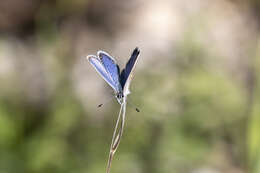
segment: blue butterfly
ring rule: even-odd
[[[99,51],[97,52],[97,56],[93,55],[88,55],[87,58],[90,63],[107,83],[111,86],[115,93],[115,97],[121,106],[123,102],[125,102],[127,95],[130,94],[129,88],[133,75],[133,71],[137,63],[138,57],[138,56],[140,52],[138,48],[135,48],[133,52],[124,69],[123,69],[120,74],[120,69],[116,62],[114,58],[107,53],[103,51]]]
[[[98,51],[97,56],[93,55],[88,55],[87,58],[90,63],[107,83],[111,86],[115,93],[115,96],[117,100],[121,106],[118,117],[115,127],[112,139],[111,147],[110,148],[108,164],[107,169],[107,173],[109,173],[113,156],[117,149],[119,145],[121,137],[123,133],[124,125],[125,121],[126,103],[126,99],[128,94],[130,94],[129,88],[133,75],[133,71],[137,63],[138,57],[138,56],[140,52],[138,48],[135,48],[133,52],[124,69],[120,72],[120,69],[116,62],[114,58],[112,57],[107,53],[103,51]],[[136,108],[137,112],[139,112],[138,108],[137,110]],[[119,126],[119,122],[121,122],[120,124]]]

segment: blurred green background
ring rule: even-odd
[[[149,1],[141,0],[126,1],[118,0],[111,1],[103,0],[1,0],[0,5],[0,173],[99,173],[105,171],[111,139],[119,108],[115,100],[106,104],[101,109],[96,107],[113,96],[112,90],[86,61],[86,55],[95,54],[99,50],[104,50],[116,58],[121,67],[125,64],[134,48],[138,46],[141,51],[140,58],[131,87],[130,102],[140,108],[140,113],[135,112],[134,107],[128,104],[126,125],[123,137],[112,165],[112,173],[260,173],[260,28],[260,3],[256,0],[220,0],[216,1],[204,0],[153,0]]]

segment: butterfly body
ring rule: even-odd
[[[99,56],[91,55],[87,56],[87,58],[90,63],[96,70],[107,83],[111,86],[115,93],[115,96],[119,104],[122,104],[126,98],[127,95],[130,94],[129,88],[131,80],[133,75],[133,71],[137,62],[138,58],[138,56],[140,52],[138,48],[135,48],[133,52],[124,69],[123,69],[120,74],[120,69],[116,62],[114,58],[107,53],[103,51],[98,51],[97,55]]]

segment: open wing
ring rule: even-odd
[[[88,58],[87,59],[90,63],[100,75],[116,92],[118,90],[118,86],[116,84],[113,80],[111,76],[107,71],[100,59],[94,55],[90,55],[86,57]]]
[[[125,67],[125,69],[123,69],[120,75],[120,82],[123,89],[123,93],[125,96],[129,94],[130,94],[130,93],[129,89],[130,85],[133,75],[133,71],[137,63],[139,52],[140,54],[140,50],[137,48],[135,48],[132,54]]]
[[[98,51],[98,56],[100,59],[104,67],[109,75],[110,75],[113,82],[115,86],[117,92],[121,92],[122,90],[122,89],[119,79],[120,75],[120,71],[119,67],[114,59],[107,53],[103,51]]]

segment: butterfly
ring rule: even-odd
[[[120,72],[120,69],[114,58],[107,53],[103,51],[99,51],[97,52],[97,56],[93,55],[89,55],[88,54],[87,59],[90,63],[100,75],[112,88],[114,90],[115,96],[119,104],[122,104],[126,98],[128,94],[130,94],[129,88],[133,75],[133,71],[137,63],[140,50],[136,47],[133,51],[130,58],[126,64],[125,68]]]
[[[115,153],[119,145],[123,132],[125,120],[126,105],[126,101],[127,95],[131,94],[130,93],[129,89],[130,85],[133,75],[133,71],[136,65],[138,60],[138,56],[140,52],[139,48],[135,48],[132,53],[130,58],[126,64],[125,68],[120,72],[120,69],[114,58],[107,53],[103,51],[99,51],[97,52],[97,56],[93,55],[89,55],[88,54],[87,59],[90,63],[101,76],[112,88],[114,90],[115,96],[118,102],[121,106],[118,117],[115,127],[113,135],[110,149],[108,162],[107,169],[106,173],[110,173],[110,169],[112,160]],[[139,112],[138,108],[137,110],[136,108],[137,112]]]

